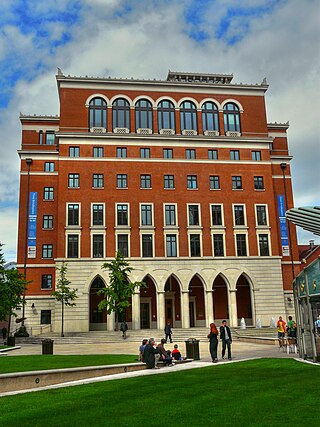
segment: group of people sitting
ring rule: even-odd
[[[171,351],[165,349],[164,344],[166,343],[166,339],[161,339],[160,343],[157,346],[153,337],[148,340],[145,338],[139,348],[139,360],[145,363],[151,369],[160,369],[157,365],[160,360],[166,366],[174,366],[174,361],[182,360],[182,356],[180,352],[177,344],[174,345],[174,349]]]

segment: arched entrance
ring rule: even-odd
[[[181,298],[180,287],[178,281],[172,274],[167,280],[165,284],[165,323],[169,322],[172,326],[177,328],[181,328]]]
[[[242,317],[245,319],[246,325],[253,325],[252,305],[250,285],[246,277],[242,274],[237,281],[236,287],[237,291],[236,293],[237,305],[237,309],[238,325]]]
[[[140,288],[140,329],[146,329],[157,328],[157,308],[156,293],[156,289],[153,281],[150,276],[147,275],[143,280],[147,287]]]
[[[103,299],[103,296],[97,294],[99,290],[105,287],[105,284],[101,277],[97,276],[92,283],[90,289],[90,295],[89,314],[90,318],[89,323],[89,330],[105,330],[107,323],[107,318],[105,310],[100,310],[98,307],[99,302]]]
[[[205,327],[205,303],[204,288],[202,282],[198,276],[194,276],[191,280],[189,284],[189,309],[190,323],[190,327]]]
[[[214,318],[217,325],[221,324],[223,319],[229,320],[228,297],[228,289],[226,283],[224,279],[221,275],[218,275],[214,281],[212,286],[213,292],[213,300]]]

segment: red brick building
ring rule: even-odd
[[[265,97],[268,86],[266,82],[252,85],[232,83],[233,75],[225,75],[169,72],[165,81],[64,76],[60,70],[56,76],[60,102],[60,116],[21,116],[22,129],[20,206],[18,246],[18,266],[26,269],[27,279],[31,281],[27,294],[26,325],[35,328],[50,323],[56,331],[60,326],[60,307],[50,295],[55,286],[57,268],[66,260],[68,268],[68,277],[79,291],[77,306],[66,312],[66,331],[85,331],[98,328],[113,330],[114,320],[98,310],[97,289],[108,284],[108,274],[101,270],[102,263],[113,258],[118,249],[128,258],[133,268],[132,280],[145,280],[149,286],[135,294],[126,316],[131,328],[163,328],[167,320],[175,327],[207,326],[211,322],[226,318],[235,327],[243,316],[250,325],[260,319],[263,325],[268,325],[271,317],[285,316],[294,309],[291,305],[292,266],[299,272],[299,258],[294,225],[290,226],[292,257],[284,215],[286,197],[289,209],[293,204],[287,137],[288,124],[267,123]],[[28,217],[26,210],[27,202],[30,206]]]

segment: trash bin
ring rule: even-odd
[[[11,347],[15,347],[15,337],[13,336],[8,336],[7,339],[7,346]]]
[[[199,341],[201,341],[194,338],[189,338],[189,339],[185,341],[186,345],[186,355],[188,359],[200,360]]]
[[[50,339],[44,339],[46,340],[42,340],[42,354],[53,354],[53,343],[54,341]]]

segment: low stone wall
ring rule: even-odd
[[[260,344],[275,345],[279,346],[279,342],[277,338],[269,337],[257,337],[241,335],[242,336],[238,336],[238,341],[242,342],[246,342]]]

